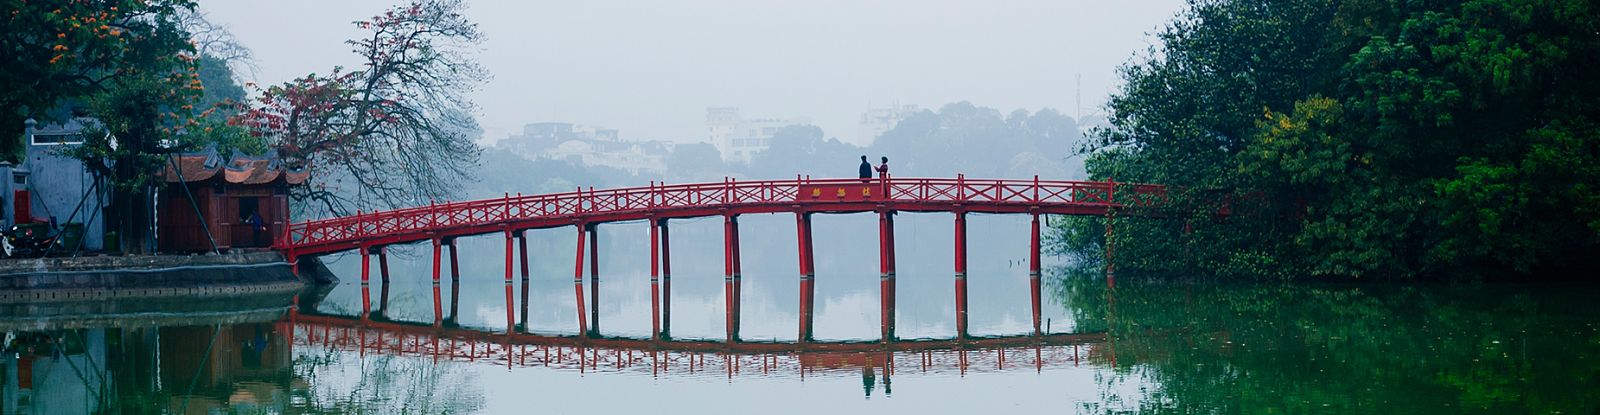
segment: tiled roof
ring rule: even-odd
[[[251,185],[272,183],[282,177],[287,184],[302,184],[309,177],[309,172],[304,169],[298,170],[287,170],[274,150],[260,156],[248,156],[236,150],[225,164],[214,145],[199,152],[172,155],[161,176],[166,182],[175,183],[180,181],[178,171],[182,171],[181,182],[197,182],[210,180],[220,176],[225,183]]]

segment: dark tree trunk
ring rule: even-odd
[[[111,213],[108,217],[107,228],[117,230],[121,251],[127,254],[147,254],[152,252],[150,244],[152,225],[151,187],[143,186],[132,189],[122,186],[113,186],[111,200]],[[114,167],[118,177],[137,177],[140,172],[133,171],[139,164],[131,160],[123,160]]]

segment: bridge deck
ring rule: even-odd
[[[1165,186],[1108,182],[970,179],[960,177],[953,179],[932,178],[850,179],[805,179],[662,185],[602,190],[587,190],[545,195],[510,195],[500,198],[430,205],[290,224],[275,246],[291,256],[316,255],[359,248],[491,233],[633,220],[682,218],[759,213],[836,213],[885,211],[1013,213],[1084,215],[1104,215],[1115,209],[1133,205],[1148,205],[1166,198]]]

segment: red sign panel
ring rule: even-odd
[[[876,180],[868,183],[834,184],[802,184],[800,188],[799,201],[853,202],[883,200],[883,185]]]

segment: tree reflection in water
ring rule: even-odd
[[[1593,286],[1305,284],[1269,283],[1247,284],[1119,275],[1113,289],[1095,272],[1058,270],[1048,286],[1086,330],[1109,329],[1110,353],[1092,357],[1114,369],[1096,378],[1102,389],[1102,402],[1079,408],[1085,412],[1110,412],[1121,390],[1146,388],[1135,409],[1143,413],[1225,413],[1248,412],[1307,413],[1593,413],[1600,408],[1600,309],[1591,305],[1597,291]]]
[[[483,398],[474,374],[462,367],[467,363],[448,361],[435,361],[389,355],[360,356],[330,348],[326,348],[297,356],[294,367],[295,376],[310,385],[303,404],[295,406],[310,413],[470,413],[481,409]]]

